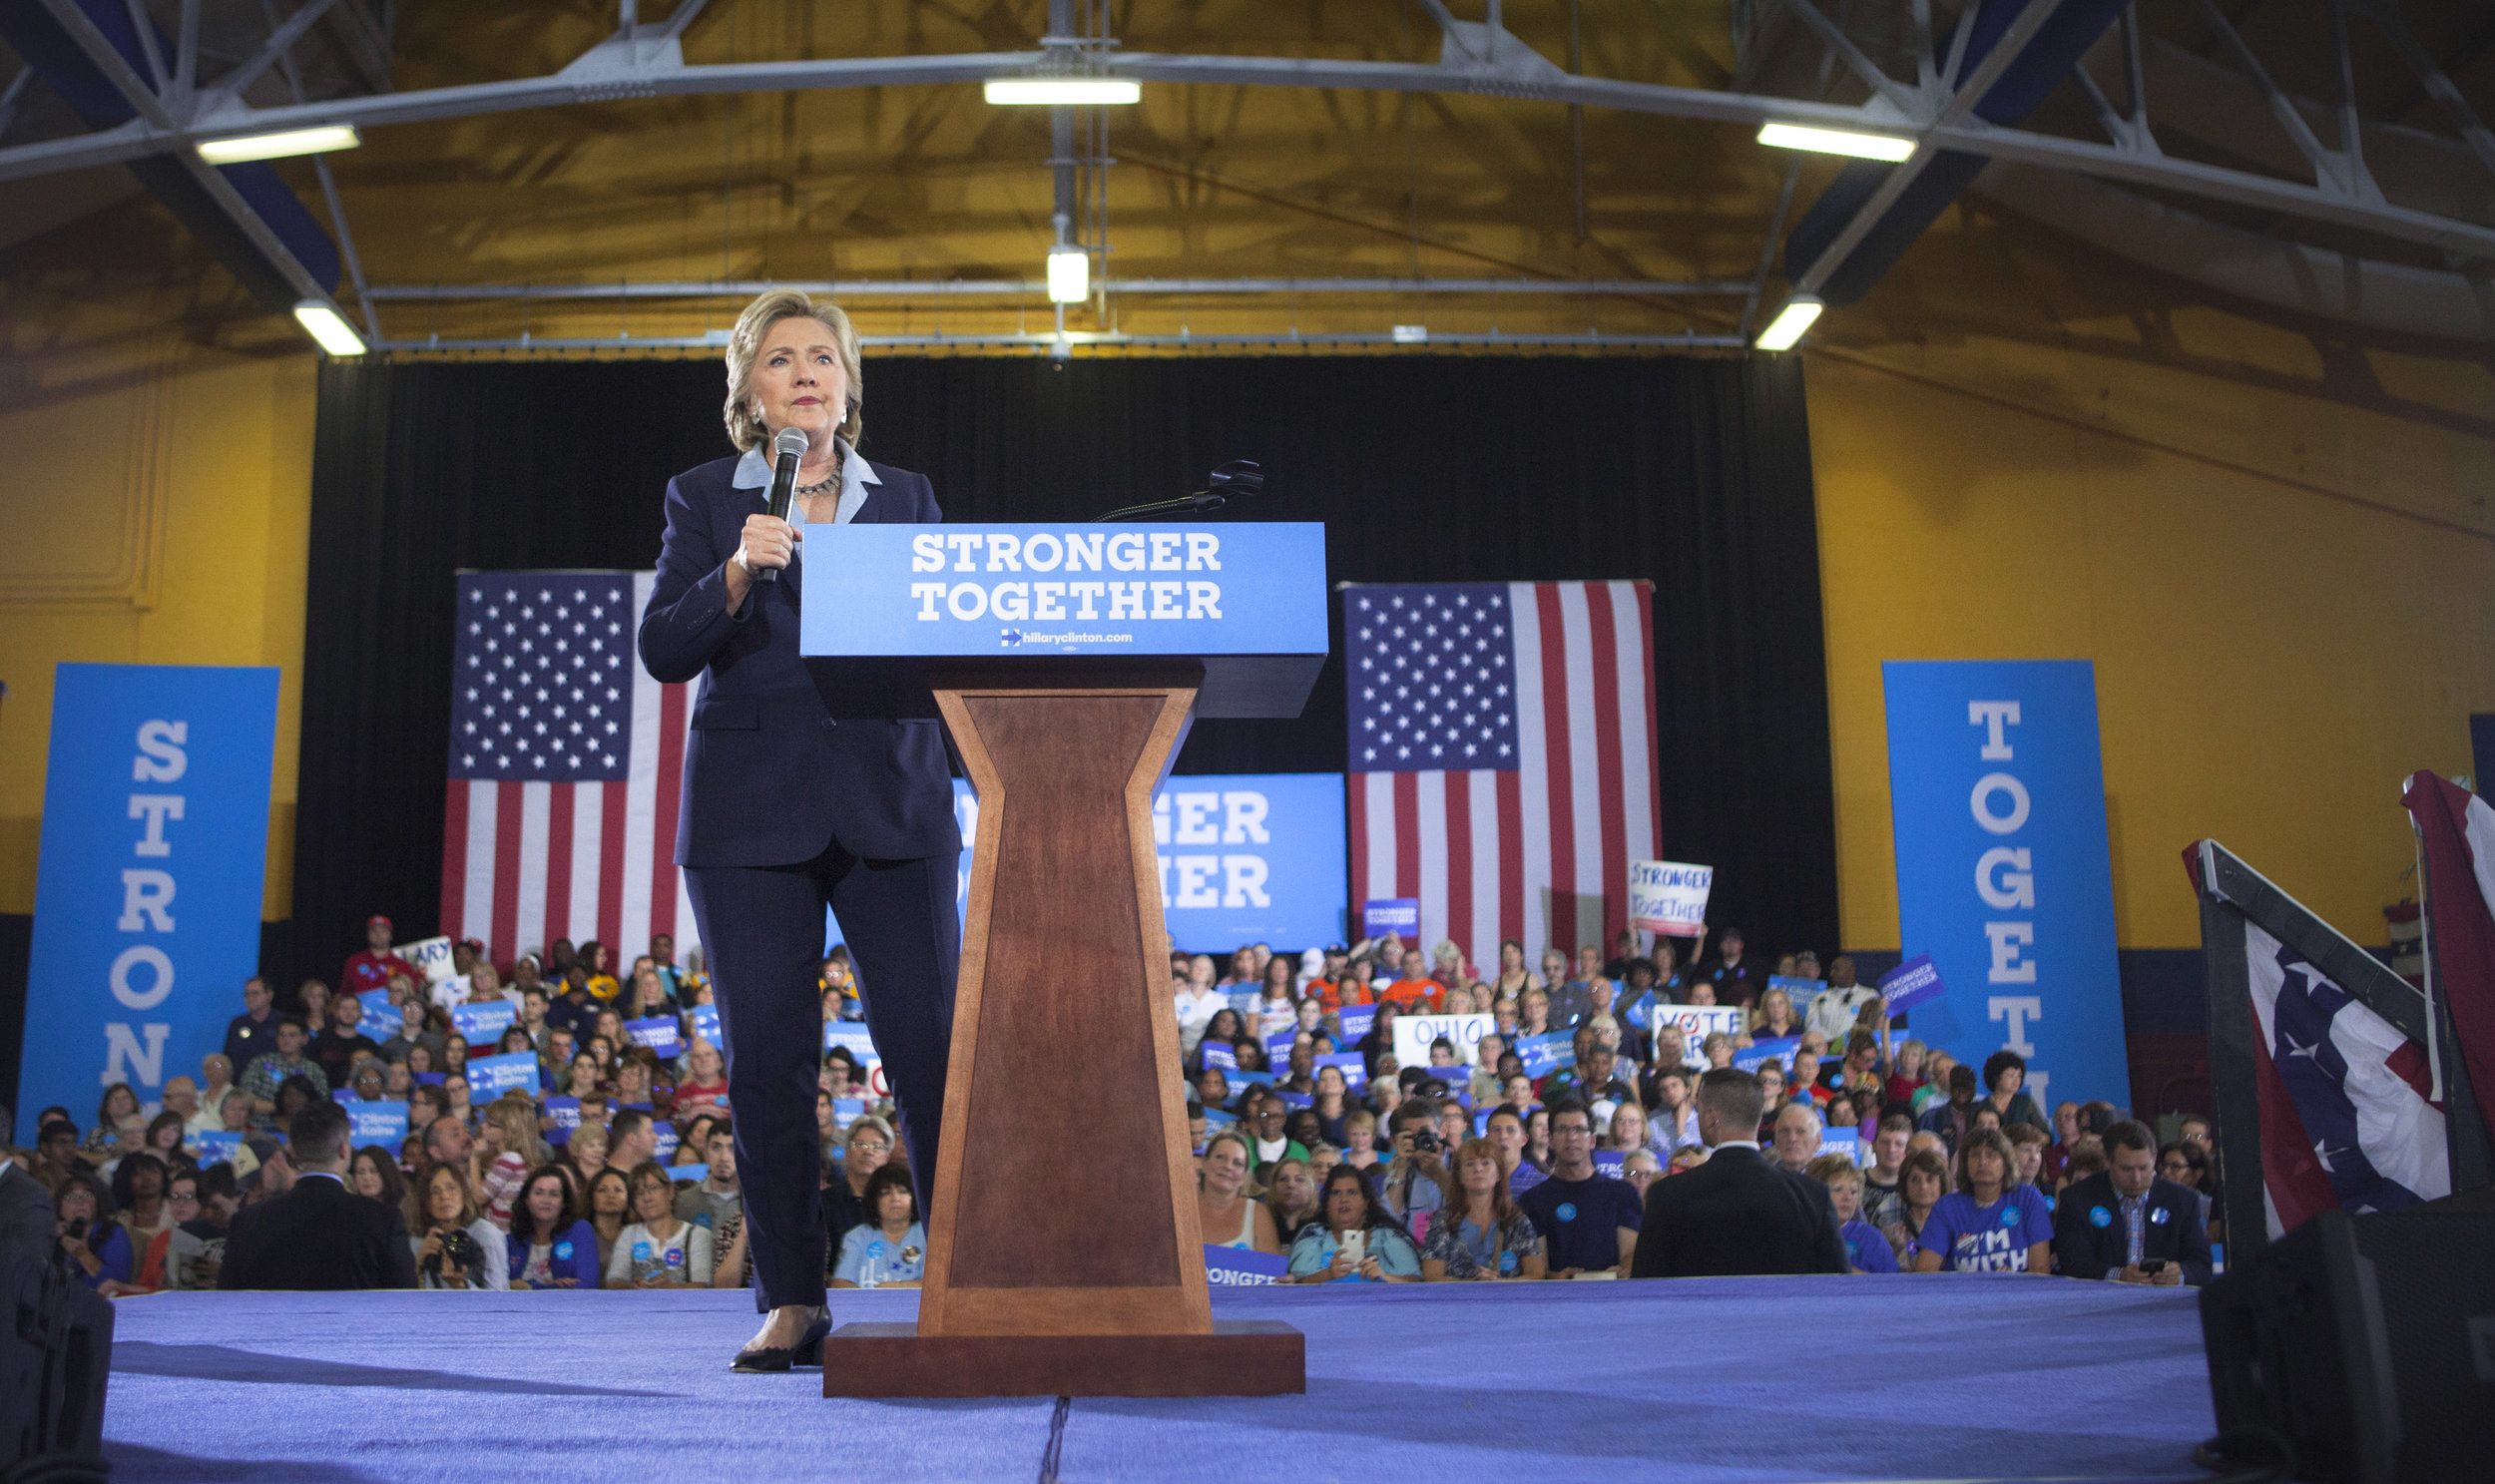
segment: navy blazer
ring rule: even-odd
[[[2102,1172],[2065,1187],[2056,1200],[2055,1252],[2061,1274],[2096,1280],[2125,1267],[2128,1238],[2110,1173]],[[2182,1271],[2187,1285],[2198,1287],[2210,1281],[2213,1257],[2197,1192],[2159,1177],[2153,1183],[2144,1213],[2143,1258],[2173,1261]]]
[[[810,861],[834,841],[857,857],[913,859],[958,852],[960,844],[941,724],[918,661],[801,658],[798,648],[803,556],[774,583],[752,585],[743,614],[728,614],[725,565],[739,548],[746,518],[764,509],[765,491],[732,485],[739,461],[730,457],[700,466],[671,479],[666,496],[666,530],[654,591],[638,632],[642,660],[663,684],[702,679],[690,723],[675,859],[680,866],[768,866]],[[852,523],[938,523],[943,517],[925,477],[869,462],[877,478]]]

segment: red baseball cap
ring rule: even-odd
[[[367,919],[366,928],[377,926],[388,928],[393,926],[391,919],[384,915],[376,914]]]

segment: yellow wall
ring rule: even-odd
[[[171,333],[99,334],[18,358],[0,396],[0,675],[11,691],[0,711],[0,913],[33,910],[54,668],[60,661],[279,667],[281,674],[263,917],[289,916],[315,359],[290,343],[277,352],[205,347]]]
[[[2476,359],[2346,340],[2243,306],[2214,306],[2148,273],[2121,274],[2130,300],[2158,307],[2152,334],[2131,336],[2082,317],[2095,285],[1943,302],[1950,279],[1981,281],[1977,251],[2017,289],[2040,287],[2036,245],[2011,232],[1944,224],[1869,303],[1839,314],[1806,365],[1819,514],[1845,944],[1899,946],[1879,662],[1890,659],[2081,658],[2095,661],[2120,942],[2127,947],[2197,947],[2198,911],[2179,854],[2196,837],[2217,837],[2361,944],[2387,940],[2380,908],[2409,894],[2413,847],[2398,784],[2413,769],[2469,773],[2468,713],[2495,711],[2495,530],[2484,501],[2495,479],[2495,383]],[[2330,348],[2339,377],[2324,374],[2316,338]],[[2349,355],[2373,380],[2346,386]],[[2049,317],[2036,306],[2061,298],[2076,310]]]

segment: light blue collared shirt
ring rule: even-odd
[[[868,498],[867,486],[881,484],[870,465],[842,440],[843,448],[841,491],[831,524],[849,524]],[[765,444],[744,452],[732,479],[733,488],[767,490],[771,482],[772,462]],[[792,567],[801,556],[801,543],[791,556]]]

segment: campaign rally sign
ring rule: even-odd
[[[1819,979],[1806,979],[1794,976],[1770,975],[1764,988],[1781,990],[1785,993],[1797,1019],[1804,1017],[1812,1000],[1826,988],[1826,981]]]
[[[1208,1134],[1221,1128],[1234,1125],[1238,1122],[1238,1116],[1217,1108],[1205,1107],[1202,1110],[1207,1126]]]
[[[2087,661],[1887,663],[1883,666],[1901,941],[1927,952],[1939,977],[1959,992],[1923,1001],[1913,1014],[1916,1037],[1973,1066],[2005,1047],[2028,1059],[2026,1089],[2043,1108],[2061,1097],[2122,1099],[2129,1083],[2118,972],[2109,846],[2093,666]]]
[[[1275,1066],[1285,1066],[1296,1039],[1296,1030],[1279,1032],[1264,1038],[1263,1042],[1269,1064]]]
[[[502,1093],[516,1088],[534,1095],[540,1091],[539,1062],[534,1055],[527,1053],[512,1053],[488,1057],[470,1057],[466,1064],[472,1105],[480,1107]]]
[[[1668,1024],[1678,1029],[1684,1038],[1683,1064],[1689,1068],[1702,1069],[1707,1065],[1702,1049],[1706,1037],[1719,1032],[1736,1037],[1746,1028],[1746,1013],[1740,1006],[1702,1006],[1658,1005],[1654,1017],[1659,1025]]]
[[[1235,1048],[1217,1041],[1208,1039],[1200,1044],[1201,1065],[1220,1068],[1226,1071],[1237,1071],[1238,1065]]]
[[[1858,1129],[1829,1129],[1823,1133],[1815,1155],[1841,1154],[1858,1166],[1866,1163],[1863,1144]]]
[[[1750,1047],[1735,1051],[1732,1065],[1737,1069],[1754,1074],[1763,1066],[1769,1063],[1788,1064],[1799,1045],[1799,1036],[1756,1040]]]
[[[668,1171],[671,1182],[678,1185],[699,1184],[708,1179],[709,1165],[702,1163],[672,1166]],[[705,1212],[695,1219],[697,1225],[709,1225],[711,1220],[710,1213]]]
[[[1408,942],[1419,937],[1420,904],[1418,898],[1365,899],[1361,911],[1361,937],[1373,938],[1392,933]]]
[[[660,1120],[654,1122],[653,1127],[656,1137],[655,1160],[663,1165],[668,1164],[681,1145],[681,1133],[671,1121]]]
[[[1625,1179],[1626,1152],[1611,1150],[1598,1150],[1593,1156],[1593,1163],[1598,1175],[1616,1180]]]
[[[1875,985],[1885,1001],[1887,1013],[1894,1016],[1925,1002],[1939,998],[1946,990],[1930,954],[1917,954],[1880,977]]]
[[[1275,1081],[1274,1074],[1268,1071],[1247,1070],[1232,1070],[1225,1075],[1227,1080],[1233,1087],[1251,1085],[1262,1087],[1271,1087]]]
[[[55,668],[17,1107],[93,1109],[101,1087],[127,1082],[145,1104],[160,1102],[167,1077],[196,1072],[204,1055],[219,1048],[243,982],[257,970],[278,678],[276,669],[62,664]]]
[[[498,998],[492,1001],[455,1004],[449,1012],[453,1029],[472,1045],[489,1044],[516,1021],[517,1011],[510,1001]]]
[[[624,1028],[633,1044],[647,1047],[662,1057],[673,1058],[682,1055],[684,1048],[679,1020],[673,1016],[659,1016],[625,1022]]]
[[[1174,946],[1226,955],[1241,944],[1301,945],[1321,943],[1343,936],[1344,903],[1349,895],[1343,778],[1339,773],[1186,774],[1169,777],[1155,793],[1154,831],[1166,927]],[[968,885],[976,850],[979,802],[967,779],[954,779],[955,818],[964,842],[956,873],[957,910],[966,918]],[[1245,1014],[1255,1010],[1257,995],[1250,990],[1233,1004]],[[846,940],[834,917],[827,920],[827,944]]]
[[[835,1127],[845,1134],[850,1125],[865,1113],[865,1102],[859,1099],[835,1099],[832,1104]]]
[[[807,598],[798,630],[802,654],[847,656],[1146,655],[1324,655],[1328,649],[1323,525],[1312,522],[1253,522],[1214,526],[998,524],[808,526],[805,535]]]
[[[548,1143],[558,1146],[567,1145],[581,1124],[581,1106],[578,1097],[550,1096],[542,1100],[542,1106],[554,1125],[544,1135]]]
[[[1239,1012],[1239,1018],[1245,1020],[1256,1013],[1256,1004],[1265,997],[1250,989],[1229,989],[1222,992],[1222,998],[1229,1003],[1231,1008]]]
[[[1356,1092],[1368,1083],[1368,1073],[1358,1052],[1322,1054],[1314,1059],[1315,1066],[1334,1066],[1340,1069],[1349,1090]]]
[[[219,1130],[194,1134],[189,1141],[189,1146],[202,1168],[219,1163],[233,1163],[245,1137],[240,1133]]]
[[[1374,1004],[1341,1007],[1337,1012],[1337,1022],[1346,1041],[1358,1041],[1368,1036],[1373,1028],[1378,1006]]]
[[[1246,1286],[1270,1285],[1282,1282],[1287,1275],[1289,1260],[1287,1254],[1269,1254],[1247,1249],[1209,1244],[1204,1246],[1208,1281],[1211,1286]]]
[[[714,1004],[700,1004],[693,1007],[690,1012],[695,1037],[715,1047],[724,1047],[720,1027],[718,1007]]]
[[[1524,1075],[1537,1081],[1562,1068],[1575,1066],[1574,1032],[1555,1031],[1543,1035],[1519,1038],[1513,1047],[1522,1062]]]
[[[402,1101],[348,1101],[340,1105],[349,1116],[351,1144],[356,1148],[377,1144],[390,1152],[394,1159],[409,1130],[409,1105]]]
[[[1450,1041],[1459,1067],[1478,1065],[1478,1041],[1496,1030],[1495,1016],[1488,1014],[1398,1016],[1393,1028],[1394,1040],[1393,1049],[1399,1067],[1429,1066],[1431,1044],[1442,1036]]]
[[[383,1042],[396,1036],[404,1029],[404,1018],[399,1009],[389,1003],[386,988],[360,992],[355,996],[362,1008],[358,1027],[361,1033]]]
[[[452,960],[452,939],[447,936],[437,936],[393,947],[392,953],[421,970],[425,976],[425,985],[435,984],[453,977],[455,971]]]
[[[1713,866],[1653,860],[1630,861],[1629,906],[1632,925],[1640,930],[1659,934],[1692,936],[1704,928],[1713,875]]]
[[[1293,1111],[1314,1106],[1315,1100],[1311,1095],[1288,1092],[1281,1092],[1276,1095],[1286,1108]]]
[[[834,1046],[845,1046],[862,1068],[878,1064],[882,1060],[874,1047],[870,1033],[862,1022],[842,1021],[825,1023],[823,1048],[826,1053]]]

